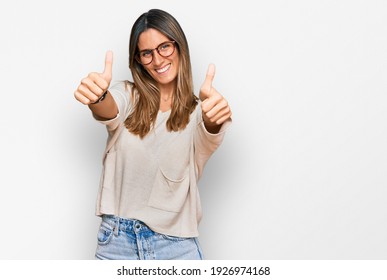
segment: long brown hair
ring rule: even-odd
[[[134,108],[131,113],[125,121],[125,126],[130,132],[143,138],[148,134],[155,122],[160,104],[160,92],[156,82],[144,68],[135,58],[138,51],[138,42],[140,34],[150,28],[156,29],[167,37],[172,41],[175,41],[179,57],[179,65],[176,83],[175,91],[173,95],[171,112],[166,124],[168,131],[178,131],[184,129],[188,124],[190,115],[196,107],[198,98],[193,94],[193,86],[191,65],[188,44],[184,32],[175,18],[168,13],[164,11],[156,9],[152,9],[140,16],[133,25],[130,37],[129,48],[129,67],[132,73],[134,83],[132,86],[133,99],[135,103]]]

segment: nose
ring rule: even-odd
[[[154,50],[153,53],[153,61],[152,61],[154,65],[158,65],[162,64],[163,60],[164,62],[164,57],[161,56],[157,51],[158,50]]]

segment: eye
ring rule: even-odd
[[[163,51],[168,50],[171,46],[172,44],[168,42],[169,43],[166,43],[162,44],[159,48],[159,50]]]
[[[152,51],[150,50],[145,50],[140,52],[140,56],[146,58],[151,57],[152,53]]]

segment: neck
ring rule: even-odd
[[[161,96],[168,96],[174,92],[176,87],[175,81],[170,83],[164,84],[158,84],[159,91]]]
[[[161,101],[166,102],[170,101],[172,98],[173,93],[174,91],[174,87],[168,86],[164,86],[159,88],[160,92],[160,97]]]
[[[172,97],[172,93],[168,94],[163,94],[165,95],[160,94],[161,101],[167,102],[170,101],[171,97]]]

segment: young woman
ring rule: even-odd
[[[108,128],[108,140],[96,209],[96,215],[103,217],[98,234],[97,259],[202,259],[203,257],[197,238],[198,234],[198,226],[202,215],[197,183],[203,171],[204,165],[223,140],[225,130],[231,122],[231,110],[226,100],[212,86],[215,70],[214,66],[210,65],[198,98],[194,95],[189,50],[186,38],[177,20],[165,11],[153,9],[141,15],[133,25],[130,37],[129,50],[129,64],[134,82],[119,82],[111,86],[113,53],[107,52],[105,60],[105,68],[103,73],[91,73],[82,80],[74,95],[77,100],[89,107],[96,119]]]

